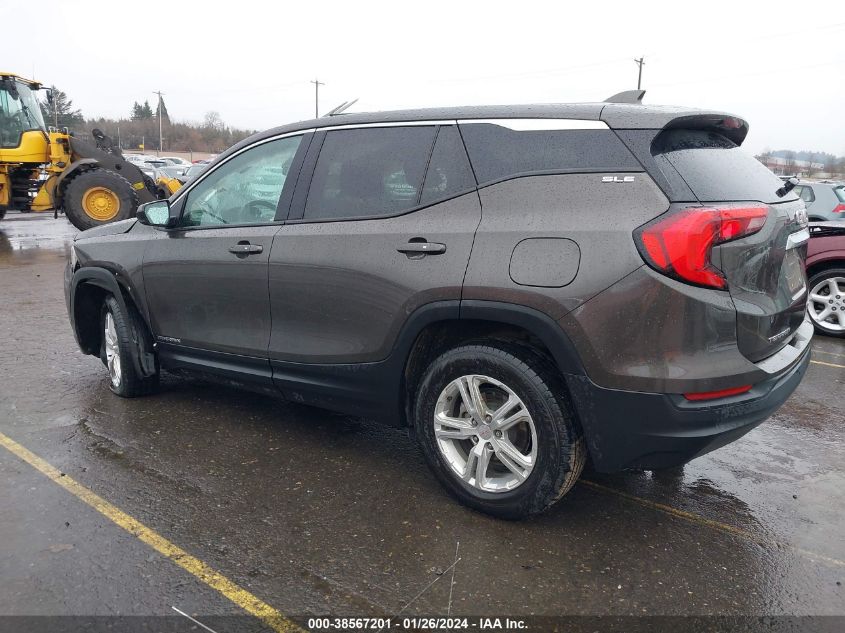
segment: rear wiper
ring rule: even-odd
[[[793,189],[799,183],[799,179],[796,177],[790,177],[784,182],[783,186],[776,190],[776,195],[781,198],[783,197]]]
[[[828,222],[816,224],[810,223],[809,230],[812,237],[820,237],[836,235],[845,235],[845,222],[841,222]]]

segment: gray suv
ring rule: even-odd
[[[154,391],[161,370],[189,370],[293,401],[382,420],[415,435],[437,479],[463,503],[496,516],[515,518],[543,511],[573,487],[588,457],[597,471],[673,468],[740,437],[773,413],[795,389],[807,369],[812,325],[806,318],[806,213],[802,200],[740,147],[749,128],[744,120],[718,112],[616,103],[454,108],[335,116],[288,125],[255,135],[227,151],[169,200],[148,203],[134,219],[84,231],[75,241],[65,279],[71,325],[82,350],[104,361],[114,393],[130,397]]]

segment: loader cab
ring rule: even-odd
[[[31,131],[45,133],[47,131],[38,101],[35,94],[42,86],[38,83],[27,80],[14,75],[0,73],[0,147],[6,149],[16,148],[21,146],[24,134]]]

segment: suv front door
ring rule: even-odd
[[[269,381],[267,351],[270,334],[270,314],[267,265],[273,240],[289,210],[290,199],[306,146],[305,135],[299,134],[262,142],[237,153],[205,174],[174,203],[182,206],[180,223],[176,228],[161,230],[146,249],[143,266],[144,281],[153,329],[162,353],[184,358],[202,355],[208,365],[232,363],[247,368],[252,362],[256,374]]]

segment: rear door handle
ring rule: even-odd
[[[246,242],[244,243],[239,243],[233,246],[229,247],[229,252],[239,255],[245,255],[263,252],[263,245],[254,245]]]
[[[406,254],[410,257],[415,255],[417,256],[441,254],[446,251],[446,245],[441,243],[425,242],[409,242],[397,248],[398,252]]]

